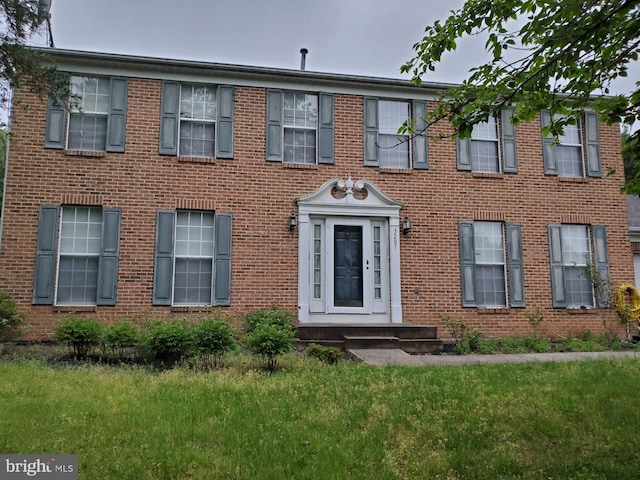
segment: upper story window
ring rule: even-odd
[[[425,117],[426,113],[426,102],[369,98],[364,98],[364,128],[365,132],[364,149],[364,165],[393,169],[411,169],[428,169],[428,163],[427,150],[428,146]],[[398,133],[400,128],[412,119],[415,134],[411,137],[407,135]]]
[[[477,221],[473,222],[460,222],[459,229],[462,289],[463,306],[468,307],[495,308],[520,307],[525,306],[523,267],[520,224],[514,223]]]
[[[182,84],[180,90],[179,155],[186,156],[214,158],[215,154],[215,147],[216,95],[215,87],[202,85]]]
[[[560,177],[575,178],[584,178],[585,174],[591,177],[601,177],[598,115],[593,112],[587,112],[575,119],[575,124],[567,125],[563,128],[563,134],[555,138],[550,135],[542,135],[543,146],[544,172],[549,175],[556,175]],[[547,127],[551,122],[550,112],[541,112],[541,119],[542,128]]]
[[[117,289],[121,210],[116,208],[104,208],[99,206],[43,205],[40,209],[38,229],[33,303],[79,306],[86,305],[115,305]]]
[[[110,101],[110,80],[106,78],[82,77],[72,76],[71,81],[71,94],[67,148],[74,150],[82,150],[105,151],[106,147],[107,126]]]
[[[457,138],[457,169],[466,170],[478,173],[517,173],[517,167],[515,129],[511,121],[513,109],[504,109],[499,118],[492,115],[487,120],[474,125],[470,138]]]
[[[283,162],[316,164],[316,151],[318,108],[318,95],[296,92],[283,92],[283,142],[284,146],[283,157]]]
[[[326,93],[314,93],[297,91],[267,90],[266,160],[270,161],[283,162],[293,164],[334,164],[334,98],[332,94]]]
[[[549,225],[548,229],[553,307],[559,308],[593,308],[596,304],[593,286],[586,272],[588,264],[594,265],[604,278],[608,278],[609,272],[606,233],[606,227],[568,224]]]
[[[70,81],[70,97],[67,110],[64,100],[50,98],[48,104],[45,137],[45,148],[52,148],[104,152],[124,152],[125,147],[128,83],[127,78],[112,77],[71,76]]]
[[[162,95],[159,154],[205,158],[233,158],[234,102],[234,86],[211,85],[163,81]]]

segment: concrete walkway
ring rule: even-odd
[[[510,354],[482,355],[411,355],[399,349],[354,349],[349,351],[352,355],[361,361],[370,365],[385,366],[395,365],[416,366],[447,366],[481,364],[523,363],[536,362],[560,362],[603,359],[604,358],[635,358],[640,360],[640,352],[634,351],[615,352],[611,351],[601,352],[574,352],[552,353]]]

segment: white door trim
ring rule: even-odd
[[[337,178],[326,183],[314,193],[297,199],[298,209],[298,250],[299,254],[298,281],[298,304],[299,308],[298,321],[305,323],[338,321],[336,322],[354,321],[402,323],[402,312],[401,295],[399,214],[402,203],[392,199],[384,194],[373,184],[365,180],[358,181],[355,188],[363,194],[355,196],[349,184],[350,180],[344,182]],[[387,246],[389,267],[389,275],[388,284],[390,305],[386,313],[374,313],[354,315],[337,311],[320,315],[313,313],[311,307],[313,286],[312,282],[313,248],[313,227],[312,218],[340,224],[345,221],[360,222],[385,221],[388,226]],[[347,188],[343,196],[335,195],[335,189],[344,188],[346,182]],[[329,289],[325,289],[325,296],[329,295]],[[325,247],[324,258],[328,257]],[[324,225],[323,232],[329,230]],[[329,242],[325,236],[325,245]]]

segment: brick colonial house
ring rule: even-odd
[[[556,144],[541,135],[541,126],[550,119],[545,111],[533,122],[512,126],[509,109],[475,128],[471,140],[451,141],[452,127],[444,121],[429,128],[427,135],[400,142],[397,127],[409,118],[424,126],[422,119],[446,85],[426,83],[419,88],[406,81],[324,73],[60,50],[48,51],[60,71],[69,74],[73,94],[68,107],[39,99],[24,89],[14,95],[0,254],[0,289],[9,290],[27,316],[32,339],[50,338],[52,326],[70,314],[113,319],[140,320],[203,314],[216,307],[235,314],[275,304],[298,312],[299,323],[359,323],[440,325],[438,314],[458,317],[488,336],[526,335],[531,332],[526,313],[539,309],[548,328],[558,333],[602,329],[591,286],[581,273],[587,260],[611,276],[615,283],[633,282],[634,274],[625,196],[619,195],[620,175],[606,176],[609,167],[622,171],[619,127],[599,124],[596,115],[587,110]]]

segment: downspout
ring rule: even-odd
[[[11,117],[13,94],[12,90],[10,90],[9,107],[9,111],[7,121],[7,133],[5,137],[6,146],[3,185],[2,204],[2,208],[0,211],[0,255],[3,255],[2,248],[3,230],[4,214],[6,206],[6,202],[7,182],[9,167],[10,134],[11,130]]]

